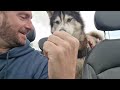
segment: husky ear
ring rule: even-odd
[[[54,12],[55,11],[47,11],[47,13],[49,17],[50,18],[51,18]]]

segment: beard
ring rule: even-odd
[[[13,25],[11,25],[7,19],[7,17],[4,17],[2,24],[0,27],[0,37],[6,44],[5,43],[6,46],[4,47],[11,48],[18,47],[19,46],[23,46],[24,44],[23,42],[22,44],[19,38],[20,38],[18,35],[19,31],[23,30],[22,27],[21,29],[19,25],[19,29],[17,26]]]

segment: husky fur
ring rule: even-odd
[[[87,44],[87,35],[85,34],[84,27],[85,27],[84,22],[79,11],[47,11],[48,15],[50,19],[51,33],[54,33],[56,31],[64,31],[70,34],[79,40],[80,44],[80,46],[78,52],[78,57],[76,71],[76,79],[80,79],[82,76],[82,70],[85,58],[85,57],[87,54],[89,50],[88,51]],[[89,35],[93,35],[94,38],[95,34],[91,33],[87,34]]]
[[[93,37],[95,41],[96,44],[100,41],[104,40],[103,36],[101,36],[103,35],[95,31],[92,31],[87,34],[88,35],[89,35]]]

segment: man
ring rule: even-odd
[[[26,39],[26,34],[30,31],[32,30],[33,26],[32,21],[31,23],[32,15],[31,11],[0,11],[0,78],[3,79],[48,79],[46,78],[53,79],[74,79],[75,77],[76,68],[77,54],[78,49],[79,45],[79,41],[67,33],[63,31],[59,32],[58,31],[53,33],[44,44],[44,46],[43,48],[45,56],[44,56],[38,51],[37,51],[30,47],[30,43],[29,40]]]

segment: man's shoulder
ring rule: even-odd
[[[48,77],[48,61],[47,57],[46,57],[42,54],[43,53],[37,50],[34,50],[34,57],[33,55],[32,59],[33,57],[32,64],[34,68],[35,73],[36,73],[34,77],[35,78],[47,79]]]
[[[33,54],[36,56],[41,57],[45,57],[42,52],[43,51],[36,50],[34,49],[32,53]]]
[[[44,56],[41,52],[41,51],[33,49],[23,55],[21,56],[23,57],[19,57],[20,59],[21,61],[21,58],[24,62],[35,63],[41,63],[49,61],[46,59],[48,58]],[[26,59],[26,60],[25,61],[25,59]]]
[[[47,61],[47,57],[44,55],[43,55],[41,51],[36,50],[35,49],[32,53],[31,57],[35,60],[43,61]]]

